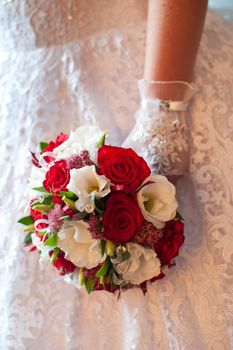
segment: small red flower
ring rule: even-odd
[[[53,265],[58,269],[61,275],[64,275],[68,273],[72,273],[74,271],[75,267],[75,265],[70,261],[66,259],[65,258],[65,254],[62,252],[60,252],[58,257],[53,261]],[[49,254],[52,255],[52,252]]]
[[[123,184],[129,186],[132,190],[136,190],[143,181],[150,175],[151,171],[147,164],[143,158],[138,156],[133,150],[129,148],[127,149],[118,147],[103,145],[98,151],[98,164],[100,168],[99,170],[101,174],[103,174],[114,184]]]
[[[61,133],[60,133],[54,141],[49,142],[48,147],[47,145],[41,153],[50,152],[51,152],[57,147],[67,140],[68,139],[68,135]],[[54,160],[54,158],[52,157],[46,156],[45,159],[48,163]]]
[[[50,167],[46,174],[45,181],[44,179],[43,185],[45,189],[49,192],[56,194],[60,193],[61,190],[66,191],[66,187],[69,182],[70,178],[69,170],[68,170],[67,166],[66,161],[62,160],[55,162],[53,166]]]
[[[141,211],[138,206],[136,201],[132,196],[120,191],[113,193],[106,203],[106,210],[103,215],[103,219],[102,224],[103,224],[104,232],[103,230],[104,237],[115,242],[120,243],[124,243],[128,241],[141,229],[143,218]]]
[[[163,265],[170,265],[172,259],[179,255],[179,249],[184,242],[185,238],[183,233],[184,229],[184,224],[179,220],[173,220],[171,221],[167,222],[165,226],[163,236],[155,245],[155,253],[156,251],[158,257],[161,261],[162,266]]]

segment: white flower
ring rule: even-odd
[[[156,276],[160,274],[160,261],[157,256],[154,250],[150,248],[146,248],[138,244],[134,243],[127,243],[126,246],[127,249],[130,254],[130,258],[118,264],[114,265],[115,270],[120,274],[121,274],[123,279],[133,284],[139,284]]]
[[[45,264],[49,262],[50,260],[49,252],[54,249],[53,247],[45,246],[43,242],[35,233],[32,233],[31,235],[32,243],[40,252],[40,256],[39,260],[40,264],[44,265]]]
[[[91,203],[91,197],[95,196],[98,197],[103,197],[107,195],[110,191],[110,181],[103,175],[99,175],[96,173],[95,166],[94,165],[90,166],[86,166],[79,169],[70,169],[70,181],[66,188],[73,192],[80,198],[76,201],[76,205],[79,210],[83,211],[87,204]]]
[[[61,229],[58,233],[58,245],[65,253],[65,257],[72,262],[75,266],[80,267],[85,267],[89,269],[97,266],[101,262],[103,261],[104,257],[101,256],[99,245],[99,241],[92,239],[91,235],[88,229],[88,224],[82,220],[78,221],[73,221],[64,223]]]
[[[137,198],[139,206],[145,219],[150,222],[154,224],[155,227],[159,229],[164,227],[165,223],[166,222],[173,219],[175,217],[178,204],[175,195],[175,186],[167,180],[166,176],[158,175],[154,175],[147,178],[144,182],[152,181],[153,183],[146,185],[141,188],[137,194]]]
[[[59,146],[52,151],[57,154],[56,160],[63,159],[67,159],[76,154],[78,155],[83,150],[89,150],[91,160],[94,161],[96,160],[96,156],[97,150],[96,145],[103,133],[101,131],[97,126],[91,126],[85,125],[78,128],[75,131],[71,131],[68,139]]]
[[[47,170],[48,169],[43,168],[39,168],[35,166],[33,166],[31,172],[29,179],[29,183],[30,189],[31,189],[35,187],[40,187],[43,185],[43,181],[44,181]],[[34,198],[35,196],[35,192],[34,190],[30,190],[30,198]],[[37,194],[38,196],[38,191]]]

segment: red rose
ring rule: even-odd
[[[183,233],[184,229],[184,225],[181,221],[177,220],[173,220],[168,222],[167,222],[164,229],[164,234],[162,238],[156,243],[154,247],[158,257],[161,261],[162,266],[163,265],[169,265],[172,259],[178,255],[180,246],[184,243],[185,238]]]
[[[66,187],[69,182],[70,178],[69,170],[68,170],[67,166],[66,161],[62,160],[55,162],[53,166],[50,167],[46,174],[45,181],[44,179],[43,185],[45,189],[49,192],[58,194],[61,190],[66,191],[67,189]]]
[[[41,153],[47,152],[51,152],[57,147],[67,140],[68,139],[68,135],[62,133],[60,134],[59,134],[55,140],[56,141],[53,141],[49,142],[48,147],[47,145]],[[46,156],[45,159],[48,163],[54,160],[54,158],[52,157]]]
[[[108,239],[118,243],[124,243],[130,240],[141,228],[143,220],[143,217],[135,199],[123,192],[119,191],[112,194],[108,200],[106,204],[106,210],[103,215],[103,222],[102,220],[104,230],[103,235]]]
[[[121,184],[128,185],[131,189],[136,190],[143,181],[149,176],[151,172],[147,164],[143,158],[138,156],[131,148],[125,149],[120,147],[116,147],[104,145],[98,149],[98,164],[100,168],[100,173],[104,174],[113,184]]]

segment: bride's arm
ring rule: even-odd
[[[149,0],[146,51],[145,64],[144,79],[148,80],[163,81],[170,81],[179,80],[188,82],[192,81],[193,70],[203,28],[204,21],[207,8],[208,0]],[[165,98],[172,99],[172,96],[155,96],[158,98]]]
[[[207,0],[149,0],[148,24],[144,79],[138,82],[141,98],[141,105],[136,115],[136,125],[123,145],[132,147],[144,157],[150,165],[153,172],[169,175],[181,175],[188,172],[189,166],[189,144],[190,140],[189,108],[189,102],[195,94],[195,88],[191,85],[194,66],[204,22],[207,5]]]

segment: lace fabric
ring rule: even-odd
[[[119,301],[109,293],[96,292],[89,296],[63,282],[52,268],[40,270],[37,254],[26,254],[22,244],[21,228],[16,223],[16,218],[26,213],[27,193],[27,181],[30,169],[30,158],[29,149],[33,149],[40,140],[54,138],[59,131],[68,132],[84,122],[96,123],[110,132],[109,142],[120,145],[135,125],[133,117],[140,104],[136,82],[142,76],[145,47],[146,10],[144,1],[130,0],[124,1],[114,0],[109,7],[109,1],[75,1],[78,10],[74,16],[79,18],[77,32],[58,39],[54,27],[63,28],[68,9],[65,1],[39,1],[33,6],[34,1],[1,2],[0,44],[1,48],[0,63],[0,129],[1,149],[0,166],[2,170],[0,182],[1,187],[0,294],[0,349],[35,350],[40,348],[46,350],[121,349],[148,350],[152,349],[219,350],[230,350],[233,342],[232,315],[233,274],[232,229],[232,174],[233,166],[232,155],[233,137],[232,104],[233,96],[231,75],[233,50],[231,21],[227,23],[218,15],[209,11],[196,67],[196,81],[198,92],[193,103],[191,115],[192,120],[190,164],[191,180],[185,176],[178,185],[180,210],[186,221],[186,241],[175,267],[167,272],[167,278],[150,285],[146,296],[139,290],[131,290],[124,293]],[[46,31],[46,21],[50,30]]]
[[[188,120],[189,102],[195,93],[194,86],[184,82],[157,82],[141,80],[139,86],[141,97],[141,106],[136,115],[136,124],[123,144],[126,147],[131,147],[145,159],[150,166],[153,173],[159,173],[165,175],[181,175],[188,172],[189,156],[190,123]]]

